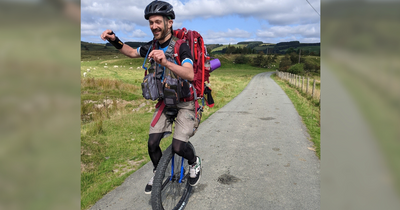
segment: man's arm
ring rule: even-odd
[[[135,49],[126,44],[123,44],[122,48],[118,50],[121,52],[121,53],[127,56],[132,58],[136,58],[140,57],[140,55],[137,51],[137,49]],[[116,36],[115,35],[112,31],[113,30],[106,29],[101,35],[101,39],[105,41],[107,40],[111,41],[115,41],[116,40]]]
[[[137,49],[135,49],[126,44],[124,44],[122,48],[118,50],[122,53],[127,56],[132,58],[136,58],[141,57],[139,53],[138,54]]]

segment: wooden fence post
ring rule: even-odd
[[[300,88],[300,78],[302,77],[298,76],[298,83],[297,87]]]
[[[316,84],[316,80],[314,78],[313,83],[312,95],[312,99],[314,97],[314,93]]]
[[[293,73],[293,80],[292,83],[293,81],[292,85],[295,85],[295,75]]]

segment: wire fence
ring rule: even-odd
[[[315,80],[317,79],[312,79],[312,82],[309,77],[305,78],[304,76],[301,76],[287,72],[283,72],[276,70],[276,75],[281,79],[289,82],[289,84],[297,89],[301,92],[304,93],[312,99],[318,100],[320,102],[321,98],[320,93],[320,89],[316,88],[316,86],[320,86],[320,81]]]

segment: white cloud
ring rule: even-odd
[[[203,39],[206,44],[214,44],[221,43],[219,44],[238,43],[237,38],[244,38],[248,39],[253,36],[252,35],[251,33],[240,29],[237,28],[233,29],[229,29],[226,31],[219,31],[217,32],[210,30],[203,34],[202,35]]]
[[[129,37],[142,38],[144,38],[149,35],[147,34],[141,30],[140,29],[136,29],[138,30],[133,31]]]
[[[254,17],[260,19],[266,20],[273,25],[297,24],[319,21],[319,16],[306,1],[292,0],[283,0],[279,1],[273,0],[246,1],[240,0],[190,0],[184,5],[179,0],[169,1],[173,4],[176,15],[180,18],[187,19],[192,19],[198,17],[206,18],[215,17],[220,17],[232,15],[238,15],[242,17]],[[320,1],[316,0],[311,0],[309,1],[319,12]]]
[[[287,26],[274,26],[267,29],[257,31],[256,35],[261,38],[274,38],[285,37],[300,36],[304,38],[319,38],[320,36],[320,25],[318,24],[305,24],[307,25]]]
[[[226,37],[244,38],[248,38],[252,36],[253,35],[249,32],[236,28],[232,30],[231,29],[227,29],[229,30],[225,32],[219,32],[209,31],[205,34],[202,36],[209,38]]]
[[[202,35],[207,43],[226,43],[247,40],[273,41],[294,38],[304,40],[319,40],[320,34],[320,17],[306,1],[290,0],[264,0],[254,1],[232,0],[163,0],[172,3],[177,18],[174,22],[174,29],[182,27],[183,22],[194,19],[221,18],[228,21],[230,17],[250,18],[260,22],[252,30],[246,29],[239,25],[233,29],[227,29],[221,26],[221,31],[211,30],[203,30]],[[125,39],[134,37],[143,41],[152,37],[150,30],[146,31],[143,27],[148,27],[148,21],[144,19],[144,9],[151,0],[131,0],[117,1],[95,0],[81,0],[82,25],[81,32],[83,39],[90,39],[94,36],[99,37],[102,31],[106,29],[111,29],[120,36],[125,36]],[[308,0],[320,13],[320,1],[316,0]],[[195,26],[192,27],[186,26],[188,29],[197,30]],[[268,24],[260,26],[261,22]]]

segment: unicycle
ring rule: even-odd
[[[173,153],[171,144],[164,152],[156,169],[155,177],[154,178],[151,196],[152,210],[181,210],[185,208],[192,190],[192,187],[189,183],[189,169],[187,160],[182,157],[178,155]],[[171,109],[173,110],[167,110],[166,114],[171,122],[173,122],[177,114],[177,110]],[[194,146],[188,141],[187,145],[192,148],[195,154]]]

